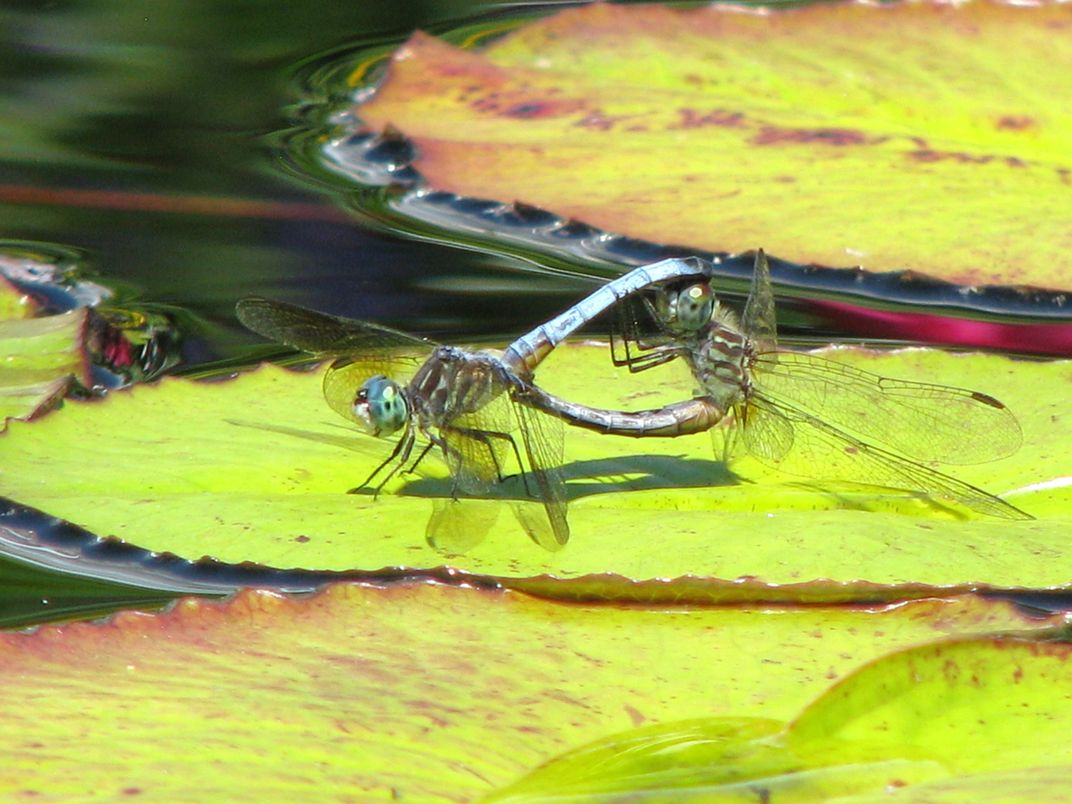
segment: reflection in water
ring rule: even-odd
[[[305,125],[320,113],[307,99],[333,90],[301,85],[317,63],[315,52],[351,53],[400,41],[414,28],[473,13],[494,4],[470,0],[399,4],[308,2],[267,6],[251,17],[246,3],[163,0],[150,8],[91,0],[46,11],[0,9],[0,64],[6,79],[0,90],[0,127],[5,145],[0,186],[0,237],[68,245],[86,254],[106,285],[124,284],[126,295],[182,307],[208,323],[183,345],[187,363],[236,355],[239,347],[251,343],[234,324],[230,308],[237,296],[258,291],[346,314],[398,323],[409,329],[449,336],[513,332],[508,320],[523,308],[518,295],[490,306],[463,293],[421,295],[418,284],[431,275],[462,277],[470,290],[492,273],[518,266],[473,253],[387,237],[364,228],[342,209],[353,191],[317,177],[296,182],[273,133],[295,123]],[[549,314],[561,299],[544,303]]]

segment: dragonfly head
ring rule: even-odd
[[[362,384],[356,394],[353,404],[353,413],[362,424],[367,433],[378,437],[391,435],[405,424],[409,415],[409,406],[406,397],[398,383],[382,375],[375,375]]]
[[[699,282],[661,292],[657,295],[656,304],[657,312],[663,323],[673,331],[684,332],[696,332],[708,325],[711,319],[716,305],[715,294],[707,282]]]

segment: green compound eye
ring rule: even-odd
[[[694,284],[684,289],[678,294],[676,302],[676,327],[681,330],[688,331],[697,331],[708,324],[714,311],[715,299],[714,293],[708,284]]]
[[[375,436],[385,436],[394,433],[406,423],[409,415],[409,407],[405,396],[399,384],[381,375],[376,375],[365,382],[357,392],[353,406],[353,411],[368,433]]]

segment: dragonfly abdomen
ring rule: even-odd
[[[567,401],[551,395],[534,386],[527,386],[516,393],[517,401],[555,416],[571,425],[605,434],[633,437],[674,437],[706,431],[716,425],[725,415],[725,410],[716,405],[710,398],[702,397],[669,405],[659,409],[639,411],[618,411],[591,407]]]

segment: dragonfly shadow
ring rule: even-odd
[[[567,501],[604,494],[667,489],[697,489],[747,484],[720,461],[661,454],[633,454],[624,456],[571,462],[562,466]],[[916,516],[938,513],[954,519],[973,519],[972,515],[957,507],[923,493],[847,481],[816,481],[797,474],[786,473],[782,482],[784,488],[797,489],[828,500],[829,507],[847,510],[894,513]],[[520,475],[508,476],[479,496],[467,495],[456,488],[451,478],[403,474],[401,486],[392,493],[402,496],[430,499],[435,504],[457,500],[496,501],[506,504],[532,503],[531,481]],[[313,441],[359,454],[371,461],[379,462],[385,454],[385,443],[338,424],[339,435],[245,420],[227,419],[234,426],[266,431],[307,441]],[[352,492],[359,496],[374,496],[373,489],[361,488]]]
[[[568,501],[601,494],[675,488],[706,488],[739,483],[723,462],[669,455],[634,454],[625,456],[571,462],[562,467]],[[384,442],[340,426],[338,435],[292,427],[228,418],[226,422],[234,426],[265,431],[340,448],[379,460],[385,452]],[[405,481],[396,493],[402,496],[451,499],[468,496],[458,491],[450,477],[429,477],[411,474],[402,476]],[[531,500],[526,478],[520,475],[510,475],[492,487],[478,499],[497,499],[507,501]],[[373,489],[357,489],[354,494],[373,496]]]
[[[298,428],[234,419],[225,419],[225,423],[238,427],[265,431],[308,441],[313,441],[344,449],[373,457],[379,456],[383,451],[383,442],[362,434],[351,428],[336,425],[332,422],[331,427],[339,429],[339,435],[311,431]]]
[[[735,484],[740,481],[721,462],[677,456],[636,454],[611,458],[571,462],[562,466],[563,477],[566,481],[566,496],[569,501],[602,494],[645,491],[657,489],[704,488]],[[414,477],[396,492],[401,495],[432,498],[457,496],[449,478]],[[522,500],[531,499],[524,475],[511,475],[491,487],[481,499]],[[363,490],[356,493],[373,493]]]

